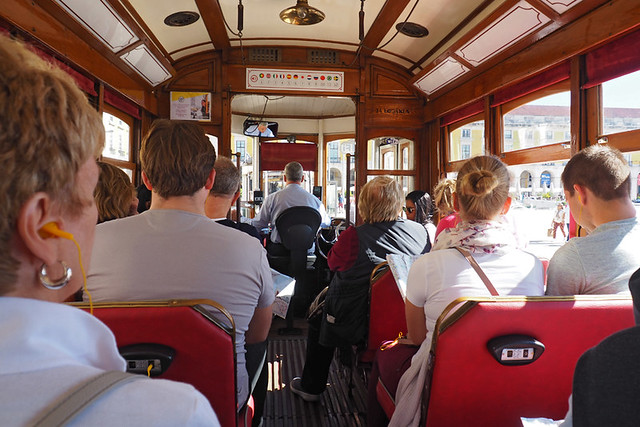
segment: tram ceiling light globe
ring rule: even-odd
[[[307,0],[297,0],[296,5],[285,9],[280,12],[280,19],[286,23],[294,25],[311,25],[319,23],[325,18],[325,14],[321,11],[309,5]]]

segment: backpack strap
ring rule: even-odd
[[[489,279],[481,268],[476,261],[468,251],[459,247],[454,248],[463,255],[474,269],[480,277],[492,296],[499,296],[497,291]]]
[[[38,427],[64,426],[107,391],[115,387],[140,378],[144,378],[143,376],[130,374],[119,371],[108,371],[101,374],[81,383],[45,409],[38,417],[33,426]]]

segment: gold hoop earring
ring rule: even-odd
[[[63,276],[60,278],[55,280],[51,280],[48,276],[46,269],[46,265],[44,263],[39,273],[39,278],[43,286],[48,289],[53,290],[57,290],[61,289],[67,285],[72,276],[72,270],[67,264],[62,261],[58,261],[63,268],[64,272]]]

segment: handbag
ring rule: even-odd
[[[548,228],[547,233],[547,237],[552,237],[553,235],[553,228]]]
[[[307,320],[311,322],[318,321],[322,316],[325,304],[326,295],[328,291],[328,285],[319,293],[311,304],[308,310],[307,316]]]

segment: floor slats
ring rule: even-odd
[[[321,401],[312,403],[305,401],[291,393],[288,386],[292,378],[301,375],[306,351],[306,336],[283,337],[271,335],[268,349],[267,360],[269,371],[269,382],[263,420],[263,427],[288,426],[312,427],[323,426],[331,427],[338,426],[366,426],[366,406],[367,392],[365,384],[360,375],[354,375],[352,392],[349,394],[349,370],[344,368],[334,359],[330,371],[327,390],[323,393]]]

